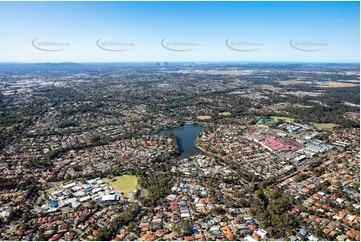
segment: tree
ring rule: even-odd
[[[188,220],[184,220],[182,221],[181,230],[184,236],[190,236],[192,233],[190,223]]]

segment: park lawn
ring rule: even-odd
[[[201,120],[205,120],[212,119],[212,117],[210,116],[197,116],[196,118]]]
[[[316,128],[321,130],[326,129],[330,130],[331,129],[337,126],[337,124],[331,123],[313,123],[313,126]]]
[[[221,112],[223,113],[219,113],[219,115],[226,116],[228,116],[232,114],[229,112]]]
[[[272,119],[285,121],[286,122],[294,122],[294,118],[285,117],[279,116],[272,116]]]
[[[127,194],[128,192],[132,192],[136,190],[138,185],[138,179],[136,176],[130,175],[125,175],[121,176],[115,177],[112,179],[105,178],[103,179],[106,183],[107,181],[111,187],[112,186],[115,191],[123,192],[123,193]]]

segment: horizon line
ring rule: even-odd
[[[77,62],[71,61],[61,61],[57,62],[57,61],[52,62],[47,61],[41,62],[36,62],[8,61],[0,61],[0,64],[66,64],[111,64],[134,63],[327,63],[334,64],[338,63],[343,64],[360,64],[360,61],[194,61],[188,60],[190,61],[108,61],[110,62],[104,61],[100,62],[92,61],[86,62],[88,61],[81,61]]]

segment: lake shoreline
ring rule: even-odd
[[[201,154],[202,150],[198,149],[195,145],[199,133],[204,130],[204,127],[200,125],[196,125],[188,123],[184,123],[184,125],[175,128],[169,129],[167,129],[159,131],[157,135],[171,134],[177,137],[177,142],[179,150],[178,158],[185,158],[196,155]]]

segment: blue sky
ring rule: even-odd
[[[144,61],[279,61],[322,62],[360,62],[360,34],[359,29],[360,9],[359,2],[0,2],[0,62],[121,62]],[[128,50],[122,51],[108,51],[103,48],[110,50]]]

